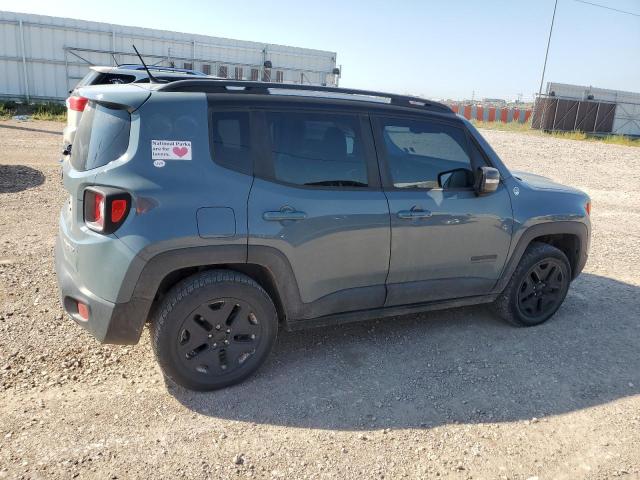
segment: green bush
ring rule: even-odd
[[[66,105],[52,102],[47,102],[45,103],[35,104],[33,113],[31,118],[38,120],[66,120]]]
[[[11,101],[5,102],[0,102],[0,119],[6,120],[7,119],[14,115],[17,109],[15,102]]]

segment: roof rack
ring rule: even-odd
[[[275,93],[295,95],[295,91],[304,92],[313,92],[352,96],[354,100],[373,101],[381,101],[376,99],[388,100],[387,104],[406,107],[421,108],[443,112],[452,113],[451,108],[446,105],[417,97],[373,91],[334,87],[294,84],[233,80],[210,79],[192,79],[175,81],[162,86],[157,90],[170,92],[233,93],[256,94],[266,95]]]

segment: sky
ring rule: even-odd
[[[115,0],[100,2],[93,0],[0,0],[0,9],[194,33],[333,51],[337,53],[337,63],[343,66],[340,86],[423,95],[430,98],[518,98],[531,99],[539,87],[554,0],[325,0],[312,2],[301,0],[183,0],[179,1]],[[559,0],[544,80],[640,92],[640,0],[590,0],[610,7],[635,13],[628,15],[571,0]]]

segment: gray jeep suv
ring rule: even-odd
[[[499,316],[518,326],[540,325],[556,312],[586,261],[590,238],[590,199],[583,193],[535,175],[511,173],[475,128],[444,105],[418,98],[346,89],[195,78],[166,84],[106,86],[80,90],[89,100],[62,176],[70,198],[61,213],[56,252],[56,269],[64,310],[103,343],[137,344],[145,323],[149,322],[153,348],[166,377],[190,389],[209,390],[235,384],[253,373],[267,358],[279,328],[294,329],[473,304],[492,304]]]

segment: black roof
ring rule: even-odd
[[[454,113],[447,105],[418,97],[373,91],[333,87],[308,85],[235,80],[207,79],[189,79],[187,80],[179,80],[159,87],[157,91],[174,92],[230,93],[254,94],[259,95],[269,95],[275,93],[279,90],[293,92],[299,91],[302,96],[318,98],[331,98],[321,93],[324,93],[347,96],[352,100],[369,101],[377,103],[381,103],[379,99],[385,100],[387,104],[399,106],[446,113]],[[321,95],[311,95],[315,92]],[[310,92],[305,95],[301,92]]]

